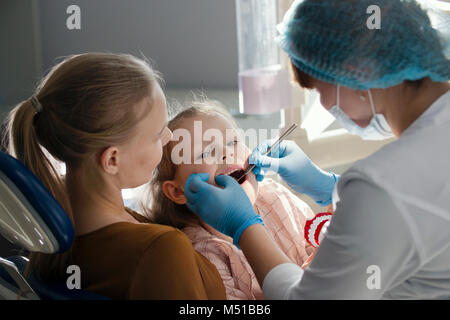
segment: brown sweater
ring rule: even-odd
[[[179,230],[171,227],[149,223],[147,219],[131,210],[127,210],[138,222],[148,222],[144,224],[135,224],[121,221],[75,238],[72,254],[72,263],[78,265],[81,271],[81,289],[100,294],[115,299],[226,299],[225,288],[216,267],[194,249],[186,235]]]

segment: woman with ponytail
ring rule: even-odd
[[[32,253],[29,266],[33,273],[47,281],[66,281],[68,265],[78,265],[81,270],[81,288],[115,299],[225,299],[225,292],[220,276],[214,266],[194,250],[188,238],[177,229],[150,223],[147,219],[124,206],[121,189],[137,187],[149,181],[162,156],[162,148],[171,138],[171,132],[166,126],[166,102],[160,86],[160,76],[147,63],[130,55],[116,54],[88,53],[69,57],[54,67],[40,83],[34,95],[14,108],[8,116],[9,153],[24,163],[42,182],[59,202],[73,221],[75,232],[75,239],[71,249],[62,254]],[[59,167],[60,163],[66,166],[65,174]]]

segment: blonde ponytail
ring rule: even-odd
[[[36,134],[34,126],[35,117],[40,115],[30,98],[22,102],[11,111],[8,117],[7,127],[8,139],[8,153],[20,161],[29,168],[32,173],[38,177],[43,184],[51,193],[63,208],[71,219],[73,221],[70,203],[62,178],[52,163],[39,143]],[[47,269],[52,271],[45,274],[45,278],[57,280],[64,271],[60,269],[67,263],[69,253],[64,254],[52,255],[37,253],[31,253],[29,257],[30,261],[25,271],[25,275],[28,276],[33,268],[38,268],[45,260],[47,266],[54,264],[51,268]]]
[[[8,150],[10,154],[19,160],[29,168],[33,174],[37,176],[43,184],[52,194],[73,221],[70,205],[61,175],[54,166],[54,162],[46,155],[44,150],[38,141],[36,132],[34,126],[35,117],[40,116],[43,111],[37,112],[30,99],[24,101],[11,111],[9,125],[9,143]]]

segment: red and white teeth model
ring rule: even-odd
[[[319,213],[312,219],[307,221],[305,225],[304,234],[306,241],[314,247],[316,248],[319,247],[321,241],[326,233],[327,228],[331,219],[332,213],[325,212],[323,213]]]

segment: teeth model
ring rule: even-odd
[[[321,241],[326,233],[329,224],[331,219],[332,213],[325,212],[323,213],[318,213],[314,218],[307,221],[305,225],[304,234],[306,241],[314,247],[316,248],[319,247]]]

